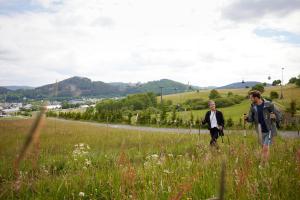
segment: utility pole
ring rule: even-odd
[[[281,94],[280,99],[283,99],[283,73],[284,67],[282,67],[281,70],[282,70],[282,74],[281,85]]]
[[[56,79],[55,92],[55,98],[57,102],[58,88],[58,83]],[[54,127],[55,131],[54,129],[56,135],[56,116],[55,118],[54,121],[55,119],[54,123]]]
[[[161,86],[159,87],[161,91],[161,102],[162,104],[162,99],[163,89],[164,87]]]

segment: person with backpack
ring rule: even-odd
[[[202,125],[207,124],[208,124],[208,128],[210,132],[211,137],[210,144],[212,146],[217,146],[217,141],[218,137],[223,135],[224,122],[224,118],[222,112],[216,109],[216,106],[214,101],[210,100],[208,103],[210,110],[211,111],[207,111],[207,112],[203,121],[202,120]]]
[[[262,98],[260,92],[255,90],[256,91],[251,91],[249,97],[251,101],[251,105],[249,110],[248,117],[246,114],[244,119],[248,122],[253,123],[255,124],[256,130],[259,136],[259,140],[261,141],[262,149],[262,155],[263,161],[267,161],[269,157],[269,147],[272,143],[272,141],[273,137],[277,135],[277,127],[279,124],[281,120],[281,114],[277,108],[275,107],[273,103]]]

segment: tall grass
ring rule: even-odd
[[[41,131],[40,138],[40,152],[37,167],[33,171],[30,153],[19,165],[21,187],[17,193],[10,183],[14,182],[15,178],[12,164],[27,136],[32,120],[0,121],[0,199],[211,199],[215,198],[234,199],[297,199],[300,195],[300,174],[299,155],[300,141],[278,137],[271,149],[270,164],[260,167],[260,147],[257,143],[256,135],[249,132],[246,137],[238,132],[228,135],[230,145],[226,138],[222,144],[219,140],[220,151],[209,147],[209,135],[184,135],[135,131],[106,128],[66,121],[56,121],[56,133],[54,129],[55,124],[53,120],[47,119],[47,123]],[[225,159],[226,168],[221,166]]]

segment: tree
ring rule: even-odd
[[[290,78],[288,83],[291,84],[295,84],[297,80],[297,77],[293,77],[291,78]]]
[[[130,124],[131,124],[132,114],[131,112],[128,112],[128,119],[127,123]]]
[[[233,94],[230,90],[227,94],[228,98],[229,97],[233,96]]]
[[[234,124],[234,123],[231,117],[229,118],[228,119],[226,123],[227,128],[228,127],[232,127]]]
[[[300,86],[300,75],[298,75],[298,78],[295,83],[299,88]]]
[[[279,94],[275,91],[271,91],[270,94],[270,98],[273,99],[278,99],[279,98]]]
[[[209,95],[209,99],[215,99],[221,97],[218,91],[214,89],[212,90],[211,91]]]
[[[287,112],[289,112],[290,113],[292,117],[296,114],[297,110],[296,106],[296,102],[297,101],[293,100],[290,102],[290,106],[287,110]]]
[[[160,122],[161,124],[165,124],[167,119],[167,105],[165,105],[164,102],[161,106],[160,118]]]
[[[255,84],[257,85],[253,86],[251,90],[257,90],[261,92],[262,94],[264,91],[264,86],[261,84]]]
[[[174,107],[172,113],[172,117],[171,118],[172,122],[176,122],[175,121],[177,117],[176,112],[176,107]]]
[[[281,84],[281,80],[275,80],[272,82],[272,86],[280,85]]]
[[[192,111],[191,110],[190,117],[190,125],[191,127],[194,123],[194,116]]]

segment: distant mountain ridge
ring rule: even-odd
[[[49,84],[31,89],[25,86],[14,86],[14,90],[10,90],[4,87],[0,87],[0,95],[6,94],[5,98],[9,101],[16,101],[24,98],[37,99],[51,98],[60,99],[68,99],[82,97],[90,97],[105,98],[125,96],[131,94],[148,92],[152,92],[158,94],[162,91],[164,95],[168,94],[181,93],[187,91],[199,90],[204,89],[211,89],[215,88],[214,86],[206,87],[193,86],[186,84],[167,79],[163,79],[154,81],[150,81],[145,83],[127,83],[117,82],[107,83],[100,81],[92,81],[91,79],[84,77],[75,76],[56,83]],[[227,89],[240,88],[251,87],[261,82],[252,81],[242,83],[234,83],[216,88],[219,89]]]
[[[4,87],[0,87],[0,94],[5,94],[11,91],[11,90],[8,89]]]
[[[28,86],[1,86],[3,87],[10,90],[14,91],[19,90],[23,90],[34,89],[34,87]]]
[[[123,96],[130,94],[140,93],[147,92],[160,93],[161,91],[160,86],[163,90],[163,94],[169,94],[182,92],[190,90],[198,87],[187,85],[182,83],[167,79],[163,79],[156,81],[152,81],[145,83],[123,83],[121,82],[105,83],[101,81],[92,81],[88,78],[84,77],[75,76],[56,83],[53,83],[31,89],[19,89],[14,91],[4,88],[0,91],[0,95],[6,93],[11,94],[7,96],[9,101],[10,97],[14,100],[20,99],[25,97],[28,98],[38,99],[49,98],[60,98],[89,97],[94,97],[105,98]]]
[[[250,88],[256,85],[257,84],[263,84],[263,83],[255,81],[247,81],[243,82],[237,82],[229,84],[224,86],[218,87],[215,89],[237,89],[249,87]],[[267,86],[271,86],[271,84],[267,84]]]

